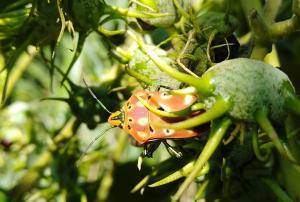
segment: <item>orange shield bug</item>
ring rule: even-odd
[[[165,92],[157,92],[159,91],[150,92],[142,90],[138,90],[131,96],[125,104],[120,111],[115,112],[110,115],[108,121],[111,125],[115,127],[119,127],[123,129],[129,134],[140,144],[144,144],[150,141],[160,140],[167,139],[187,138],[194,137],[198,135],[204,131],[193,129],[175,129],[160,128],[154,125],[155,122],[166,123],[172,123],[184,120],[190,116],[183,116],[165,117],[161,116],[150,110],[145,106],[145,102],[151,107],[157,110],[163,111],[168,113],[179,112],[184,110],[190,107],[197,101],[197,97],[192,95],[172,95]]]

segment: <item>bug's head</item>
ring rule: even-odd
[[[124,118],[124,113],[121,111],[117,111],[112,113],[111,114],[108,119],[108,123],[113,126],[116,127],[118,127],[123,128]]]

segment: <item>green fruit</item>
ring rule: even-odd
[[[292,84],[287,75],[278,69],[270,65],[257,60],[242,58],[238,58],[222,62],[212,67],[203,75],[204,77],[208,73],[213,73],[212,83],[215,85],[215,90],[212,97],[205,100],[209,107],[212,103],[213,97],[220,96],[225,99],[229,99],[232,104],[232,106],[228,113],[232,118],[249,122],[255,122],[255,113],[261,109],[266,109],[269,113],[270,118],[275,121],[280,122],[286,118],[287,114],[285,107],[285,94],[286,84],[292,88]]]

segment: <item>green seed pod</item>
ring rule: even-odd
[[[175,89],[179,88],[180,84],[180,82],[163,72],[156,66],[152,60],[149,60],[148,56],[143,53],[140,49],[136,49],[135,53],[133,55],[135,56],[131,60],[128,65],[128,73],[135,77],[139,80],[141,80],[148,84],[150,89],[155,90],[159,87],[163,86],[171,89]],[[150,46],[148,47],[153,49],[157,55],[159,57],[167,63],[170,64],[172,63],[172,60],[168,57],[167,52],[162,49],[160,49],[155,46]]]
[[[238,24],[238,22],[236,18],[228,14],[217,12],[208,11],[199,14],[196,20],[196,23],[200,30],[203,37],[207,39],[213,34],[216,36],[213,38],[224,38],[232,34],[236,28]]]
[[[174,1],[164,0],[140,0],[138,4],[133,4],[131,8],[137,11],[157,14],[158,13],[162,14],[166,14],[165,16],[157,17],[145,18],[141,18],[142,21],[148,23],[146,24],[152,25],[156,27],[169,27],[173,25],[177,22],[176,21],[178,18],[177,14],[178,16],[177,10],[173,2]]]
[[[286,118],[287,114],[285,107],[285,93],[286,85],[293,88],[288,76],[278,69],[270,65],[257,60],[243,58],[239,58],[222,62],[210,68],[204,75],[204,76],[208,73],[213,73],[212,83],[215,84],[214,96],[206,99],[206,103],[209,107],[212,103],[211,102],[215,96],[219,96],[229,100],[232,104],[232,106],[228,113],[232,118],[249,122],[255,122],[255,113],[261,109],[266,109],[271,119],[275,121],[280,122]]]
[[[72,14],[75,19],[77,19],[74,21],[79,23],[78,24],[82,29],[87,30],[91,29],[96,27],[100,21],[100,18],[107,12],[106,10],[108,7],[106,3],[102,0],[89,0],[91,1],[83,0],[74,0],[71,7],[72,9]]]

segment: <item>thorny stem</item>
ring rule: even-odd
[[[186,83],[195,87],[199,93],[204,94],[208,94],[212,93],[213,89],[213,85],[211,83],[211,79],[212,75],[207,73],[206,77],[198,78],[180,72],[171,67],[171,66],[157,56],[147,45],[143,43],[142,39],[136,35],[131,31],[128,31],[128,33],[138,44],[142,52],[146,54],[157,66],[160,70],[166,73],[176,79],[182,82]]]
[[[222,98],[217,98],[216,101],[212,107],[203,113],[187,120],[186,120],[179,122],[170,124],[154,123],[154,125],[156,125],[159,127],[163,128],[180,129],[186,129],[195,127],[206,123],[216,119],[223,115],[224,114],[228,111],[230,107],[230,103]]]
[[[193,170],[191,173],[182,184],[176,193],[172,198],[172,201],[174,202],[179,200],[181,196],[188,187],[193,181],[199,172],[215,151],[222,140],[227,130],[231,124],[232,122],[230,119],[226,118],[223,119],[215,122],[213,122],[213,126],[210,133],[209,138],[207,142],[199,156],[196,162]]]

